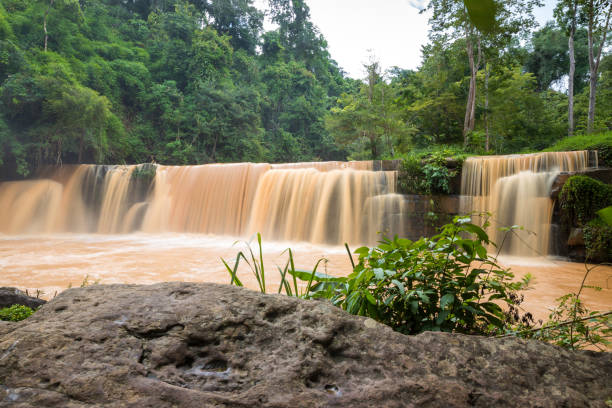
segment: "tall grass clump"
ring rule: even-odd
[[[312,271],[305,271],[296,269],[292,250],[289,248],[282,252],[288,254],[287,261],[284,268],[276,266],[281,278],[277,293],[282,293],[284,289],[285,295],[306,298],[308,298],[313,288],[313,282],[318,282],[323,281],[332,277],[322,273],[318,273],[317,270],[321,263],[328,261],[324,258],[320,258],[316,263]],[[263,257],[262,241],[261,234],[257,232],[256,236],[257,244],[257,254],[253,249],[250,242],[243,242],[246,248],[245,252],[239,251],[235,259],[233,267],[230,267],[227,261],[222,258],[220,258],[231,278],[230,284],[242,287],[245,286],[238,277],[238,269],[242,261],[246,264],[256,279],[260,293],[267,293],[266,282],[266,272]],[[298,280],[307,282],[305,289],[300,290]]]

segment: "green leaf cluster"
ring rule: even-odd
[[[585,225],[583,230],[587,259],[592,262],[608,262],[612,261],[612,225],[599,218],[594,218]],[[612,207],[608,207],[607,208],[612,209]]]
[[[567,225],[583,228],[587,259],[593,262],[607,262],[612,260],[612,226],[610,212],[612,204],[612,185],[606,184],[587,176],[577,175],[569,178],[564,185],[559,196],[559,200]]]
[[[7,321],[17,322],[25,319],[32,315],[34,312],[31,308],[21,305],[12,305],[12,306],[5,308],[0,309],[0,320]]]

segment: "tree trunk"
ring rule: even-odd
[[[574,88],[575,66],[574,38],[576,25],[575,26],[576,14],[576,4],[573,0],[572,9],[571,25],[570,29],[568,42],[570,66],[569,67],[568,90],[568,136],[571,137],[574,131]]]
[[[475,65],[473,51],[473,45],[470,38],[466,36],[467,53],[468,55],[471,74],[470,79],[468,96],[466,105],[466,109],[464,121],[464,127],[463,131],[464,145],[466,146],[468,142],[467,135],[471,131],[470,124],[472,101],[475,94],[475,82],[474,69]]]
[[[490,141],[489,128],[488,117],[489,101],[488,84],[489,80],[490,68],[485,61],[485,79],[484,84],[485,100],[484,119],[485,133],[486,137],[485,142],[485,150],[488,152],[490,149]]]
[[[594,0],[590,0],[588,6],[588,39],[589,69],[590,73],[589,88],[590,92],[589,97],[589,104],[587,128],[587,133],[592,133],[593,131],[595,112],[597,77],[599,65],[603,48],[604,48],[609,24],[610,16],[612,12],[612,4],[611,2],[607,12],[605,25],[603,29],[603,35],[597,57],[595,57],[594,48],[593,34],[595,22],[595,9]]]
[[[50,11],[54,3],[54,0],[50,0],[49,6],[48,7],[44,15],[43,23],[44,37],[44,51],[46,52],[48,48],[48,41],[47,22],[47,18]]]
[[[464,138],[464,146],[467,146],[468,140],[467,135],[474,130],[475,118],[476,85],[476,81],[478,69],[480,62],[481,53],[480,40],[478,40],[478,62],[475,62],[474,55],[474,49],[473,40],[470,36],[471,32],[466,27],[466,45],[470,68],[471,75],[470,76],[470,80],[468,98],[466,105],[466,110],[464,122],[463,136]]]
[[[478,47],[478,56],[476,64],[472,70],[471,77],[474,83],[474,89],[472,99],[472,103],[470,109],[470,124],[469,122],[470,131],[473,131],[475,127],[475,119],[476,97],[476,86],[477,74],[480,66],[482,55],[480,37],[477,41]]]

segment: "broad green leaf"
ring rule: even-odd
[[[392,282],[397,287],[403,297],[404,293],[405,295],[405,289],[403,284],[399,281],[395,279],[393,279]]]
[[[455,297],[455,295],[451,293],[446,293],[440,300],[440,307],[441,309],[445,309],[448,305],[452,305],[454,301]]]

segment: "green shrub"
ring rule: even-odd
[[[427,194],[428,190],[425,181],[425,175],[423,174],[422,161],[417,155],[409,155],[402,159],[401,166],[398,178],[398,183],[400,191],[407,194]]]
[[[587,223],[584,229],[584,237],[587,259],[592,262],[607,262],[612,261],[612,227],[599,218],[595,218]]]
[[[20,305],[12,305],[12,306],[5,308],[0,309],[0,320],[17,322],[25,319],[32,315],[34,311],[30,308],[26,306]]]
[[[562,139],[543,151],[566,151],[589,150],[597,150],[598,152],[599,165],[603,167],[612,167],[612,130],[604,133],[584,135],[578,135]]]
[[[450,181],[457,173],[465,159],[468,155],[462,151],[456,149],[446,148],[436,150],[416,152],[411,153],[403,157],[398,179],[399,190],[406,194],[421,194],[425,195],[436,194],[450,194]],[[458,167],[456,168],[449,168],[449,162]]]
[[[441,331],[477,334],[488,334],[493,328],[501,329],[505,324],[505,315],[500,304],[513,304],[512,293],[525,287],[530,277],[526,277],[522,282],[513,282],[514,274],[500,266],[487,253],[486,246],[490,244],[489,238],[482,228],[470,223],[470,217],[455,217],[453,222],[442,227],[441,233],[433,238],[423,238],[415,242],[401,238],[385,239],[374,248],[362,247],[355,251],[359,256],[359,262],[347,278],[326,279],[312,284],[311,297],[329,298],[335,304],[352,314],[368,316],[405,334],[414,334],[426,331]]]
[[[563,187],[559,196],[559,200],[565,216],[569,222],[573,225],[581,226],[585,225],[596,216],[597,211],[612,205],[612,186],[606,184],[584,175],[577,175],[569,178]]]

